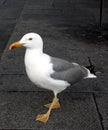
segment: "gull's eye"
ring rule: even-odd
[[[32,40],[34,38],[30,38],[27,40]]]

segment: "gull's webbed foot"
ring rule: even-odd
[[[55,97],[52,102],[53,103],[46,104],[45,107],[49,108],[47,112],[48,113],[42,114],[38,114],[36,118],[36,120],[40,121],[41,122],[46,123],[48,121],[50,114],[51,110],[54,109],[60,108],[60,106],[59,101],[57,97]]]
[[[36,118],[36,120],[41,122],[46,123],[48,121],[49,117],[50,114],[48,112],[44,114],[38,114]]]

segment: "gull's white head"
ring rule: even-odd
[[[9,49],[12,49],[23,46],[29,49],[42,49],[43,47],[43,43],[42,39],[40,35],[35,33],[28,33],[26,34],[22,37],[20,41],[13,43],[10,45]]]

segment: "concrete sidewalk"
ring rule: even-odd
[[[20,0],[22,1],[14,0],[2,0],[0,3],[0,10],[1,14],[0,19],[0,34],[1,40],[0,53],[2,57],[0,67],[0,129],[26,129],[49,130],[107,130],[108,128],[108,77],[108,51],[107,40],[108,32],[107,27],[108,19],[107,8],[108,2],[105,1],[104,9],[103,16],[104,14],[103,34],[101,37],[98,29],[99,13],[99,1],[95,0],[76,0]],[[67,60],[76,62],[85,66],[89,65],[87,57],[91,57],[95,65],[98,72],[98,79],[90,79],[84,80],[72,86],[68,89],[60,94],[59,95],[61,106],[60,110],[54,110],[49,121],[45,124],[40,123],[35,121],[35,118],[38,113],[44,113],[47,109],[43,107],[44,104],[50,102],[53,97],[52,92],[38,88],[30,82],[26,75],[24,65],[24,55],[25,49],[21,48],[10,51],[8,48],[11,43],[16,41],[20,39],[24,34],[29,32],[34,32],[38,33],[42,36],[44,43],[44,52],[56,57],[59,57]]]

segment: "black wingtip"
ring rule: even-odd
[[[85,67],[88,69],[89,69],[91,73],[95,75],[96,74],[95,69],[95,67],[92,62],[90,58],[89,56],[88,59],[90,65]]]

